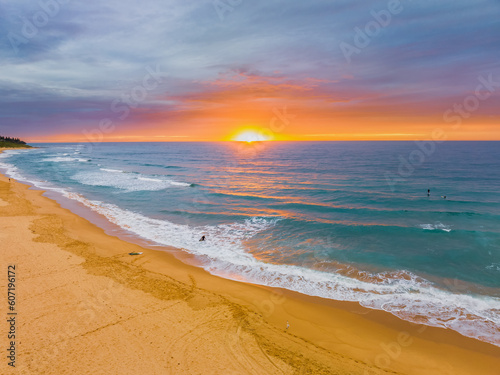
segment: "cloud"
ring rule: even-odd
[[[0,131],[27,137],[51,134],[81,134],[83,130],[95,127],[102,118],[116,117],[110,106],[142,82],[147,67],[161,66],[165,80],[134,108],[116,131],[128,131],[134,127],[152,126],[152,130],[175,133],[181,121],[192,121],[192,132],[220,134],[244,116],[263,122],[272,106],[292,105],[312,119],[333,116],[360,118],[370,121],[371,117],[399,120],[400,116],[410,116],[409,124],[418,118],[439,117],[448,106],[474,90],[479,75],[493,74],[500,78],[500,23],[500,6],[498,1],[486,0],[401,1],[402,10],[348,63],[339,46],[341,42],[353,43],[356,28],[362,28],[373,19],[373,13],[387,10],[387,1],[354,2],[345,0],[278,1],[272,0],[244,1],[225,14],[222,20],[211,2],[183,2],[168,0],[86,2],[50,0],[38,2],[22,0],[14,2],[0,2],[0,56],[2,63],[0,74]],[[22,32],[28,21],[34,25],[41,12],[47,13],[47,19],[29,38]],[[485,102],[475,114],[476,118],[500,115],[490,102]],[[11,36],[15,34],[28,40],[13,48]],[[328,134],[323,126],[313,134]],[[418,134],[410,128],[398,133]],[[381,134],[391,133],[381,128]]]

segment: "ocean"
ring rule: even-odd
[[[172,246],[194,255],[200,265],[210,272],[227,278],[287,289],[308,295],[343,301],[355,301],[368,308],[384,310],[404,320],[455,330],[461,334],[500,346],[500,142],[452,142],[420,144],[413,142],[336,142],[184,143],[162,143],[36,144],[37,149],[7,151],[0,155],[0,170],[12,177],[75,203],[103,216],[126,233],[152,245]],[[198,241],[203,234],[207,241]]]

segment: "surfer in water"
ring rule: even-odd
[[[429,198],[430,194],[430,189],[428,189],[427,195]]]
[[[205,241],[205,235],[203,235],[200,239],[199,241]]]

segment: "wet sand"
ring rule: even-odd
[[[453,331],[407,323],[384,312],[365,309],[354,303],[342,303],[220,278],[209,274],[202,269],[182,262],[170,252],[152,250],[107,234],[100,228],[25,185],[0,175],[0,237],[3,280],[0,284],[4,317],[7,313],[7,266],[16,265],[16,368],[9,367],[5,354],[0,365],[1,374],[335,374],[497,374],[500,367],[500,348],[464,337]],[[5,353],[10,343],[3,328],[0,343]],[[129,252],[144,252],[132,257]]]

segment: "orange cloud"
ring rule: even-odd
[[[232,139],[236,132],[246,129],[262,132],[268,139],[281,140],[406,140],[431,139],[434,129],[442,128],[448,140],[485,140],[500,139],[500,133],[494,117],[476,114],[457,128],[443,121],[443,112],[449,107],[449,103],[438,102],[430,104],[426,97],[419,99],[412,94],[400,95],[388,89],[382,93],[361,90],[349,81],[338,82],[309,78],[291,80],[283,76],[267,76],[237,72],[220,75],[213,81],[196,82],[188,94],[164,95],[156,98],[158,103],[169,103],[169,105],[135,109],[125,121],[116,124],[116,130],[102,135],[102,141],[216,141]],[[50,137],[50,141],[86,141],[82,134],[63,134]]]

